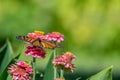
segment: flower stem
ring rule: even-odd
[[[55,66],[54,67],[54,78],[55,80],[57,76],[56,73],[57,75],[57,70]],[[54,50],[53,54],[54,52],[54,59],[56,56],[56,50],[54,48],[53,52]]]
[[[33,71],[33,79],[31,80],[35,80],[36,70],[36,58],[33,57],[33,65],[32,63]]]
[[[64,78],[64,72],[61,68],[60,73],[60,78]]]

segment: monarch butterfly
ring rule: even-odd
[[[35,39],[37,38],[33,38],[26,36],[17,36],[17,39],[27,42],[33,45],[33,46],[45,48],[52,49],[56,48],[60,48],[62,46],[59,46],[52,42],[45,40],[43,40],[39,38]]]

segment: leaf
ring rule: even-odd
[[[52,63],[54,56],[54,51],[52,51],[49,61],[45,70],[47,70],[45,72],[44,79],[42,80],[54,80],[54,65]],[[58,76],[58,72],[56,75]]]
[[[7,48],[7,44],[5,44],[0,50],[0,66],[1,64],[5,54],[3,53],[5,53]]]
[[[8,75],[7,79],[5,80],[13,80],[11,75]]]
[[[12,60],[13,58],[14,57],[12,48],[10,42],[7,40],[6,44],[0,49],[0,61],[1,59],[0,66],[0,79],[2,80],[6,80],[6,79],[8,75],[7,70],[8,66]]]
[[[87,79],[88,80],[112,80],[112,67],[112,66],[105,69],[94,75]]]

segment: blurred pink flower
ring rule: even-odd
[[[45,58],[45,54],[46,54],[45,50],[39,47],[31,46],[27,46],[27,50],[25,52],[28,57],[28,55],[32,55],[32,57],[34,57]]]
[[[64,55],[58,56],[53,60],[53,64],[58,68],[61,69],[65,69],[63,70],[67,71],[73,72],[74,67],[74,63],[73,65],[72,62],[76,57],[70,52],[66,52]]]
[[[51,32],[53,33],[48,33],[47,36],[47,40],[52,41],[60,42],[64,41],[64,35],[63,35],[58,32]]]
[[[33,70],[31,66],[27,63],[23,61],[19,61],[21,62],[17,62],[16,64],[12,64],[8,69],[8,72],[11,76],[12,74],[13,79],[16,80],[31,80],[31,77],[33,73]]]

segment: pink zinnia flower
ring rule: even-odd
[[[31,80],[31,77],[33,73],[33,70],[31,66],[27,63],[23,61],[19,61],[21,62],[17,62],[16,64],[12,64],[8,69],[8,72],[11,76],[12,74],[13,79],[16,80]]]
[[[30,55],[32,55],[34,57],[44,58],[46,53],[43,48],[39,47],[31,46],[27,46],[27,50],[25,52],[27,56]]]
[[[34,33],[28,33],[27,36],[33,38],[37,38],[35,39],[39,38],[43,40],[47,40],[47,36],[43,34],[45,33],[41,31],[34,31]]]
[[[64,70],[73,72],[74,67],[74,63],[73,65],[72,62],[75,58],[75,56],[70,52],[66,52],[64,55],[58,56],[53,60],[53,64],[58,68],[60,69],[64,69]]]
[[[53,41],[60,42],[64,41],[64,35],[60,34],[59,32],[55,32],[49,33],[46,35],[44,35],[44,32],[40,31],[34,31],[34,33],[28,33],[28,35],[26,36],[33,38],[37,38],[35,39],[39,38],[43,40]]]
[[[64,41],[64,35],[63,35],[58,32],[51,32],[53,33],[48,33],[47,36],[47,40],[52,41],[60,42]]]

